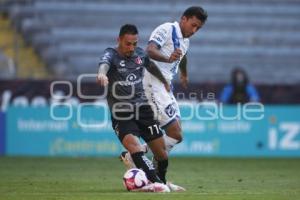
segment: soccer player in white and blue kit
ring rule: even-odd
[[[185,10],[179,22],[176,21],[172,23],[168,22],[160,25],[153,31],[150,37],[147,48],[147,52],[152,61],[156,64],[169,84],[171,85],[172,79],[180,69],[180,81],[184,88],[186,88],[188,83],[187,64],[187,59],[186,55],[189,47],[189,38],[201,28],[205,24],[207,17],[207,13],[203,8],[196,6],[192,6]],[[143,82],[145,93],[148,99],[158,114],[158,119],[161,127],[164,129],[165,133],[164,138],[167,152],[169,152],[174,146],[182,141],[182,131],[180,123],[180,114],[178,105],[172,91],[166,91],[166,86],[154,76],[146,71]],[[176,189],[176,185],[171,185],[170,190],[181,190],[184,188],[178,187]],[[122,157],[126,159],[126,155]]]

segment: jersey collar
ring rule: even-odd
[[[178,22],[176,20],[174,23],[174,27],[175,26],[178,38],[183,38],[183,36]]]

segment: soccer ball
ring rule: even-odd
[[[136,189],[141,188],[146,185],[147,185],[149,181],[148,180],[146,176],[145,172],[140,169],[136,168],[133,168],[126,171],[123,177],[123,183],[126,189],[129,191]]]

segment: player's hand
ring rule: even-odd
[[[180,58],[182,55],[182,51],[178,48],[176,49],[175,50],[170,56],[168,60],[169,63],[171,63],[179,59],[180,59]]]
[[[106,75],[104,74],[98,74],[96,80],[99,85],[104,86],[108,85],[108,79]]]
[[[183,88],[186,89],[187,89],[188,84],[189,80],[187,76],[183,75],[181,75],[180,78],[180,82]]]
[[[171,90],[171,88],[169,84],[167,82],[165,85],[164,83],[165,88],[167,91],[168,92],[172,91]]]

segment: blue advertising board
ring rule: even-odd
[[[264,106],[259,108],[240,106],[201,106],[191,104],[187,105],[181,105],[182,124],[184,140],[172,150],[171,156],[207,156],[230,157],[300,157],[300,106]],[[65,156],[114,156],[119,155],[123,148],[111,127],[110,117],[106,106],[93,107],[85,106],[73,107],[64,106],[52,108],[9,108],[7,114],[7,135],[6,154],[11,155]]]
[[[0,113],[0,155],[3,155],[5,152],[5,113],[1,112]]]
[[[184,135],[184,139],[182,143],[176,146],[172,153],[174,155],[188,155],[192,156],[197,155],[207,156],[236,157],[300,157],[300,114],[300,106],[263,106],[262,108],[244,107],[240,105],[240,107],[236,106],[216,107],[205,108],[201,107],[192,107],[195,113],[191,119],[186,120],[182,119],[182,124]],[[191,109],[181,107],[182,118],[187,113],[191,113]],[[197,108],[200,110],[197,115]]]
[[[91,110],[88,108],[82,109],[82,116],[80,116],[75,112],[79,109],[71,108],[54,108],[53,110],[48,108],[13,108],[13,107],[8,110],[7,117],[7,125],[8,129],[7,140],[7,155],[14,155],[55,156],[95,156],[99,155],[104,156],[112,156],[119,155],[120,151],[122,151],[120,142],[112,129],[110,121],[106,124],[102,124],[98,127],[96,121],[100,120],[102,112],[96,109]]]

